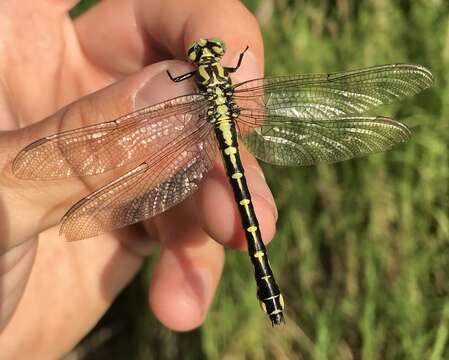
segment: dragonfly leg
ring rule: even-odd
[[[167,73],[170,79],[174,82],[180,82],[188,79],[195,75],[196,71],[196,70],[189,72],[179,76],[173,77],[169,71],[167,69]]]
[[[225,67],[226,70],[230,73],[236,72],[239,68],[240,67],[245,53],[249,48],[249,46],[247,46],[245,50],[241,53],[240,54],[237,65],[234,67]]]

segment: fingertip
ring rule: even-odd
[[[232,79],[235,84],[249,80],[256,79],[263,77],[263,60],[255,55],[251,48],[245,52],[243,60],[240,67],[237,72],[231,74]],[[240,52],[234,55],[233,59],[230,64],[232,67],[236,64],[240,55]]]
[[[200,326],[205,319],[220,277],[224,262],[223,248],[209,238],[203,231],[199,237],[201,243],[193,247],[189,246],[190,239],[178,239],[178,246],[174,248],[163,247],[159,261],[155,269],[150,288],[149,299],[149,304],[157,318],[167,327],[176,331],[188,331]]]
[[[201,269],[190,270],[185,273],[181,272],[178,264],[174,263],[169,266],[171,261],[168,259],[167,254],[161,254],[161,260],[155,270],[151,284],[149,298],[149,305],[160,322],[170,329],[177,331],[188,331],[197,327],[204,321],[207,311],[207,305],[205,302],[207,296],[207,287],[206,283],[210,283],[208,272]]]
[[[207,0],[185,0],[181,2],[176,0],[166,0],[162,2],[157,2],[149,8],[148,1],[136,1],[136,9],[137,23],[144,33],[149,35],[150,39],[158,43],[160,47],[166,49],[173,55],[180,59],[185,59],[185,51],[187,46],[201,38],[219,37],[226,43],[228,51],[224,58],[224,65],[228,63],[248,46],[260,63],[263,72],[263,43],[260,29],[256,18],[239,0],[214,2]],[[204,16],[204,14],[219,14],[219,16]]]

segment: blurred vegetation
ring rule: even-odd
[[[93,6],[99,3],[102,0],[80,0],[77,5],[70,10],[69,15],[73,18],[77,18],[75,17],[79,16]]]
[[[147,309],[147,286],[152,264],[125,290],[99,325],[79,348],[84,359],[202,359],[449,359],[449,125],[449,4],[442,0],[368,0],[354,1],[246,0],[246,4],[258,16],[266,40],[266,74],[282,74],[335,71],[394,62],[418,62],[432,69],[436,79],[436,86],[414,98],[386,108],[376,109],[375,113],[394,117],[408,124],[415,131],[412,141],[386,153],[337,164],[308,168],[276,168],[265,166],[267,176],[279,208],[279,218],[276,238],[269,247],[271,261],[286,300],[287,324],[274,330],[257,305],[252,270],[246,254],[228,251],[224,275],[207,320],[201,328],[190,333],[178,334],[165,329]]]

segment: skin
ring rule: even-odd
[[[241,51],[249,44],[241,69],[233,77],[234,83],[263,76],[263,44],[256,19],[237,1],[178,0],[105,0],[72,23],[66,12],[77,2],[68,0],[0,2],[0,141],[0,348],[5,358],[57,358],[74,347],[98,321],[118,294],[134,276],[157,242],[162,248],[149,288],[148,303],[159,320],[170,329],[181,331],[193,329],[204,321],[220,277],[224,259],[223,245],[244,250],[245,244],[236,207],[219,158],[216,167],[209,173],[196,194],[183,203],[150,221],[83,241],[67,243],[58,234],[58,221],[72,204],[96,188],[122,174],[122,169],[87,179],[74,178],[55,181],[18,180],[11,172],[11,162],[19,151],[32,141],[59,131],[113,119],[135,109],[191,91],[191,84],[173,84],[168,78],[165,69],[177,76],[193,68],[184,61],[170,59],[185,59],[185,48],[200,37],[221,37],[229,48],[222,62],[227,66],[234,66]],[[271,240],[275,232],[276,210],[273,199],[255,159],[243,150],[243,161],[255,208],[265,241]],[[206,14],[221,14],[217,18]]]

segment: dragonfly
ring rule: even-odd
[[[187,59],[195,65],[195,70],[178,76],[168,75],[171,81],[178,83],[193,78],[196,85],[196,92],[178,97],[144,108],[110,121],[57,133],[35,141],[19,152],[12,165],[13,173],[19,178],[36,180],[98,175],[122,167],[133,165],[132,169],[87,196],[72,206],[61,220],[61,234],[69,241],[88,238],[153,217],[180,203],[195,192],[220,153],[240,216],[257,285],[257,299],[274,326],[284,322],[284,301],[270,265],[251,198],[239,152],[239,141],[257,158],[271,164],[285,166],[303,166],[321,163],[332,163],[387,150],[410,139],[412,133],[406,125],[387,117],[362,115],[372,108],[414,95],[431,86],[433,79],[431,72],[423,66],[414,64],[390,64],[343,72],[320,74],[307,74],[260,78],[234,84],[229,76],[240,68],[246,49],[240,55],[235,67],[226,67],[220,62],[226,50],[225,43],[217,37],[195,41],[187,50]]]

